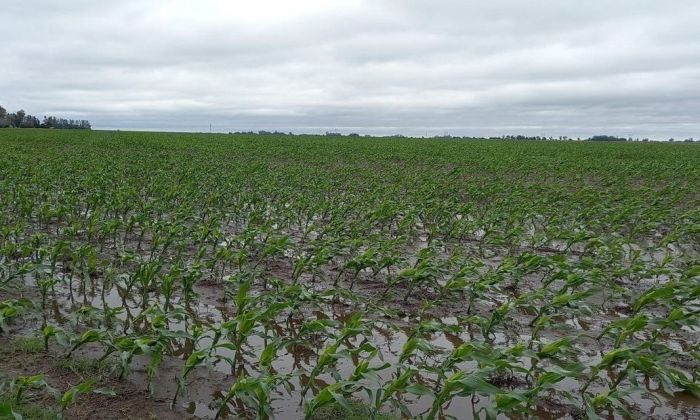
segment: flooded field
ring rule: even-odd
[[[689,145],[444,141],[405,139],[328,139],[317,137],[169,135],[154,133],[40,133],[29,130],[0,138],[5,155],[0,158],[0,343],[6,356],[0,368],[0,407],[19,414],[30,409],[66,413],[68,418],[89,418],[90,407],[100,405],[103,418],[122,418],[124,413],[108,408],[125,398],[157,418],[342,418],[358,412],[366,418],[697,418],[700,414],[700,148]],[[87,360],[92,368],[65,376],[42,360]]]

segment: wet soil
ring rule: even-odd
[[[75,403],[64,412],[65,419],[102,419],[106,420],[129,419],[158,419],[169,420],[194,418],[181,409],[171,410],[165,400],[151,397],[147,391],[135,387],[133,382],[118,379],[112,374],[101,374],[97,375],[93,372],[77,372],[68,367],[61,366],[56,362],[66,358],[63,349],[50,348],[48,352],[28,352],[14,349],[11,341],[5,337],[0,337],[0,371],[5,377],[29,376],[42,374],[49,385],[62,393],[83,382],[88,378],[96,379],[95,388],[108,388],[116,392],[116,397],[91,393],[79,395]],[[54,396],[39,390],[30,393],[26,396],[32,403],[49,408],[57,408],[58,404]]]
[[[297,315],[296,323],[331,318],[341,327],[350,313],[361,310],[374,321],[370,339],[381,351],[386,361],[395,363],[412,330],[422,319],[437,319],[441,324],[456,325],[462,330],[458,333],[438,332],[425,337],[443,356],[463,343],[480,339],[480,332],[471,324],[463,323],[464,318],[475,315],[487,316],[502,303],[504,296],[518,297],[521,293],[541,288],[542,273],[529,273],[517,276],[517,282],[504,282],[503,289],[470,307],[465,298],[442,298],[432,287],[418,287],[406,299],[407,286],[399,282],[387,288],[387,273],[374,273],[364,269],[354,278],[354,291],[364,302],[340,301],[331,305],[303,307]],[[89,412],[93,403],[119,415],[99,418],[150,418],[152,412],[158,418],[212,418],[217,409],[213,402],[221,398],[242,373],[220,363],[198,368],[187,380],[187,394],[180,397],[172,412],[168,406],[177,389],[177,377],[181,374],[183,362],[194,350],[193,344],[185,342],[164,359],[155,378],[152,394],[146,391],[149,382],[146,373],[147,358],[136,356],[131,372],[123,382],[110,378],[107,382],[126,396],[122,399],[107,401],[107,397],[88,395],[74,407],[76,419]],[[118,316],[123,323],[133,323],[142,310],[137,296],[130,296],[117,286],[107,289],[105,302],[101,299],[100,280],[104,273],[94,273],[85,294],[71,292],[65,284],[58,285],[51,298],[57,320],[63,319],[78,307],[86,305],[98,308],[124,308],[125,312]],[[587,302],[605,310],[568,319],[554,319],[558,326],[547,329],[542,336],[548,340],[580,335],[596,336],[611,322],[628,317],[631,313],[629,301],[621,294],[612,299],[603,292],[593,294]],[[221,278],[236,273],[230,266],[224,272],[207,274],[196,286],[198,297],[187,306],[179,295],[171,303],[186,307],[193,319],[209,326],[233,318],[232,298]],[[680,416],[691,418],[700,413],[700,403],[682,396],[662,396],[660,404],[649,402],[659,385],[652,382],[639,394],[638,407],[630,407],[640,418],[650,412],[657,418]],[[52,367],[51,360],[62,355],[57,348],[50,355],[18,354],[0,364],[1,370],[17,374],[22,366],[33,366],[31,372],[44,373],[62,389],[75,385],[77,378]],[[307,346],[295,346],[284,349],[272,365],[277,372],[311,371],[326,340]],[[510,345],[528,340],[533,329],[529,326],[535,314],[517,310],[493,339],[494,345]],[[336,278],[340,288],[349,287],[351,276],[342,270],[340,261],[322,268],[315,276],[305,272],[297,281],[318,291],[332,289]],[[276,418],[302,418],[303,412],[299,391],[304,386],[303,375],[296,378],[292,392],[276,394],[273,406]],[[543,398],[536,409],[542,418],[578,418],[581,414],[578,408],[563,401]],[[584,338],[576,341],[579,357],[590,367],[612,346]],[[490,401],[457,397],[446,409],[446,413],[462,418],[473,416]],[[473,248],[474,257],[483,263],[482,273],[498,268],[511,251],[500,248],[481,249]],[[269,261],[263,269],[266,276],[279,278],[288,284],[292,283],[293,258],[283,257]],[[563,250],[555,244],[545,246],[520,248],[514,253],[534,252],[544,255],[563,255],[571,261],[579,261],[584,255],[581,250]],[[698,339],[698,330],[680,331],[672,345],[687,351]],[[430,408],[431,400],[419,397],[406,397],[404,403],[415,413],[424,413]],[[520,377],[490,378],[494,386],[516,389],[522,385]],[[409,264],[415,262],[414,253],[427,247],[426,240],[419,238],[411,243],[405,254]],[[2,298],[26,296],[37,301],[36,285],[29,279],[25,291],[13,291]],[[258,355],[267,343],[254,335],[245,345],[252,355]],[[77,353],[83,357],[99,358],[103,349],[87,346]],[[242,363],[245,374],[254,374],[257,368],[254,356]],[[693,361],[675,357],[670,362],[680,368],[693,369]],[[344,377],[351,373],[353,364],[342,360],[336,368]],[[120,252],[108,244],[103,250],[107,258],[118,258]],[[289,334],[284,318],[279,318],[275,327],[282,335]],[[563,382],[557,389],[575,392],[580,384]],[[620,278],[620,285],[639,292],[645,283],[627,284]],[[381,306],[390,310],[381,313],[371,305],[381,297]],[[318,386],[333,382],[333,377],[318,377]],[[163,303],[157,291],[151,292],[149,299]],[[259,283],[252,290],[253,295],[266,292]],[[31,323],[21,328],[30,332],[36,325]],[[147,249],[151,240],[147,236],[142,247]],[[652,254],[644,257],[650,260],[661,258]],[[362,343],[350,341],[348,347],[358,346]],[[433,378],[427,377],[423,381],[429,384]],[[636,340],[641,341],[648,337],[640,335]],[[142,251],[142,257],[148,259],[149,255]],[[381,378],[389,380],[391,372]],[[664,278],[647,280],[659,282]],[[172,324],[171,329],[182,328]],[[14,366],[10,360],[19,360]]]

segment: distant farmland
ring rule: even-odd
[[[700,417],[700,147],[692,144],[472,140],[299,136],[268,136],[0,129],[0,416],[95,418],[155,417],[398,418],[467,418]]]

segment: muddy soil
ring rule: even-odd
[[[332,289],[336,280],[341,288],[354,284],[354,291],[364,302],[341,301],[332,305],[302,308],[299,321],[331,318],[342,325],[350,312],[363,309],[375,323],[371,335],[372,342],[379,348],[387,361],[396,362],[412,328],[422,320],[433,318],[443,324],[460,326],[460,333],[439,332],[429,335],[429,342],[445,354],[464,343],[479,339],[480,333],[472,324],[462,323],[464,318],[475,315],[488,316],[502,301],[504,296],[516,297],[523,293],[541,288],[543,273],[530,273],[517,277],[517,283],[504,282],[505,287],[470,308],[465,299],[442,298],[432,287],[419,287],[406,299],[408,289],[400,282],[387,288],[388,272],[373,273],[364,269],[352,280],[348,272],[341,272],[342,261],[338,261],[320,269],[316,275],[305,273],[297,280],[317,291]],[[213,402],[222,397],[240,374],[221,364],[198,368],[187,380],[187,394],[179,398],[172,412],[168,406],[177,390],[176,378],[181,374],[183,363],[195,348],[190,343],[184,343],[170,355],[165,357],[153,382],[152,394],[147,392],[146,357],[136,357],[130,374],[122,382],[112,378],[104,379],[106,384],[113,387],[120,397],[116,399],[100,396],[83,396],[71,410],[76,418],[158,418],[212,418],[217,410]],[[102,302],[100,285],[103,273],[93,274],[90,287],[82,295],[75,287],[72,291],[64,284],[58,285],[51,297],[55,319],[67,323],[66,316],[81,306],[124,308],[125,312],[118,316],[122,322],[130,323],[139,317],[141,306],[137,296],[130,296],[115,286],[106,291],[106,301]],[[603,291],[589,297],[590,303],[606,310],[588,316],[583,315],[570,319],[555,319],[557,326],[546,330],[541,337],[551,340],[584,333],[596,337],[610,322],[629,317],[631,304],[623,297],[610,298]],[[222,272],[209,271],[196,287],[198,298],[186,308],[193,319],[204,324],[215,324],[233,318],[231,295],[220,278],[235,274],[235,268],[228,267]],[[76,374],[53,367],[51,361],[63,355],[56,347],[49,355],[13,353],[0,363],[1,370],[10,374],[45,373],[49,382],[58,389],[65,389],[80,382]],[[658,394],[658,384],[650,382],[640,392],[637,407],[631,407],[637,417],[671,418],[680,415],[686,418],[700,417],[700,404],[690,397],[662,395],[660,404],[653,403],[651,396]],[[482,273],[500,266],[508,255],[532,252],[544,255],[562,255],[570,261],[578,261],[585,255],[579,250],[563,250],[557,244],[535,247],[523,246],[514,251],[501,248],[482,249],[467,242],[460,244],[483,263]],[[516,311],[494,338],[494,345],[504,346],[527,341],[532,333],[533,312]],[[276,371],[311,370],[325,342],[311,348],[300,346],[283,351],[273,365]],[[300,418],[304,416],[299,391],[303,386],[303,375],[298,378],[291,394],[279,393],[272,404],[277,418]],[[541,418],[578,418],[581,414],[578,408],[565,402],[544,397],[536,408]],[[265,276],[282,279],[287,284],[292,283],[293,258],[286,256],[271,260],[262,268]],[[581,338],[576,344],[585,365],[593,365],[612,346]],[[461,418],[470,417],[490,401],[455,398],[445,412]],[[671,345],[685,351],[697,342],[698,330],[680,331]],[[415,414],[429,410],[431,402],[425,398],[407,397],[405,403]],[[415,252],[428,246],[425,239],[419,238],[408,245],[404,256],[409,264],[415,262]],[[28,278],[26,288],[1,297],[28,297],[37,301],[36,285]],[[100,348],[86,346],[78,354],[83,357],[96,359],[102,355]],[[259,354],[266,343],[254,337],[246,346],[252,354]],[[675,358],[670,361],[677,368],[686,369],[693,366],[691,359]],[[108,244],[102,251],[106,259],[119,259],[119,251]],[[576,393],[580,384],[563,382],[558,389]],[[639,291],[648,285],[641,283],[627,284],[621,278],[618,285]],[[506,388],[512,378],[490,378],[494,385]],[[256,363],[253,357],[243,363],[248,373],[256,372]],[[344,376],[351,373],[352,363],[340,363],[338,369]],[[26,332],[36,329],[36,321],[17,328]],[[383,313],[372,306],[381,297],[381,306],[391,310]],[[318,386],[333,382],[333,378],[320,376]],[[278,319],[278,330],[286,333],[285,319]],[[260,283],[255,284],[252,294],[265,293]],[[100,408],[114,417],[94,417]],[[160,301],[159,291],[151,291],[150,299]],[[150,248],[150,238],[146,236],[141,247]],[[176,295],[172,303],[183,305],[182,297]],[[662,257],[652,254],[644,256],[650,261]],[[188,258],[194,255],[193,249],[184,252]],[[128,243],[128,248],[137,249],[136,244]],[[141,256],[147,260],[150,256],[144,251]],[[663,282],[663,277],[647,281]]]
[[[134,386],[134,382],[127,380],[119,380],[114,374],[104,373],[96,375],[94,371],[82,371],[57,363],[65,358],[65,352],[61,349],[53,347],[47,352],[28,352],[14,348],[13,343],[5,337],[0,337],[0,373],[7,377],[28,376],[42,374],[49,385],[62,392],[85,381],[87,378],[98,379],[94,386],[96,389],[109,388],[115,392],[116,396],[101,395],[95,393],[81,394],[75,403],[64,412],[65,419],[82,419],[86,420],[97,419],[111,420],[124,419],[160,419],[169,420],[195,418],[178,407],[172,411],[165,400],[151,397],[148,392]],[[34,404],[52,409],[58,407],[55,397],[41,390],[27,392],[25,399]]]

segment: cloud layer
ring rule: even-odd
[[[10,109],[21,107],[36,115],[55,114],[92,120],[94,127],[207,131],[211,123],[217,131],[272,129],[299,132],[339,131],[378,134],[400,133],[416,135],[487,135],[516,134],[585,136],[602,133],[639,137],[700,137],[700,3],[695,0],[668,2],[638,0],[598,1],[417,1],[323,1],[319,0],[238,2],[221,0],[199,1],[41,1],[7,3],[0,15],[0,35],[4,43],[0,57],[0,104]]]

